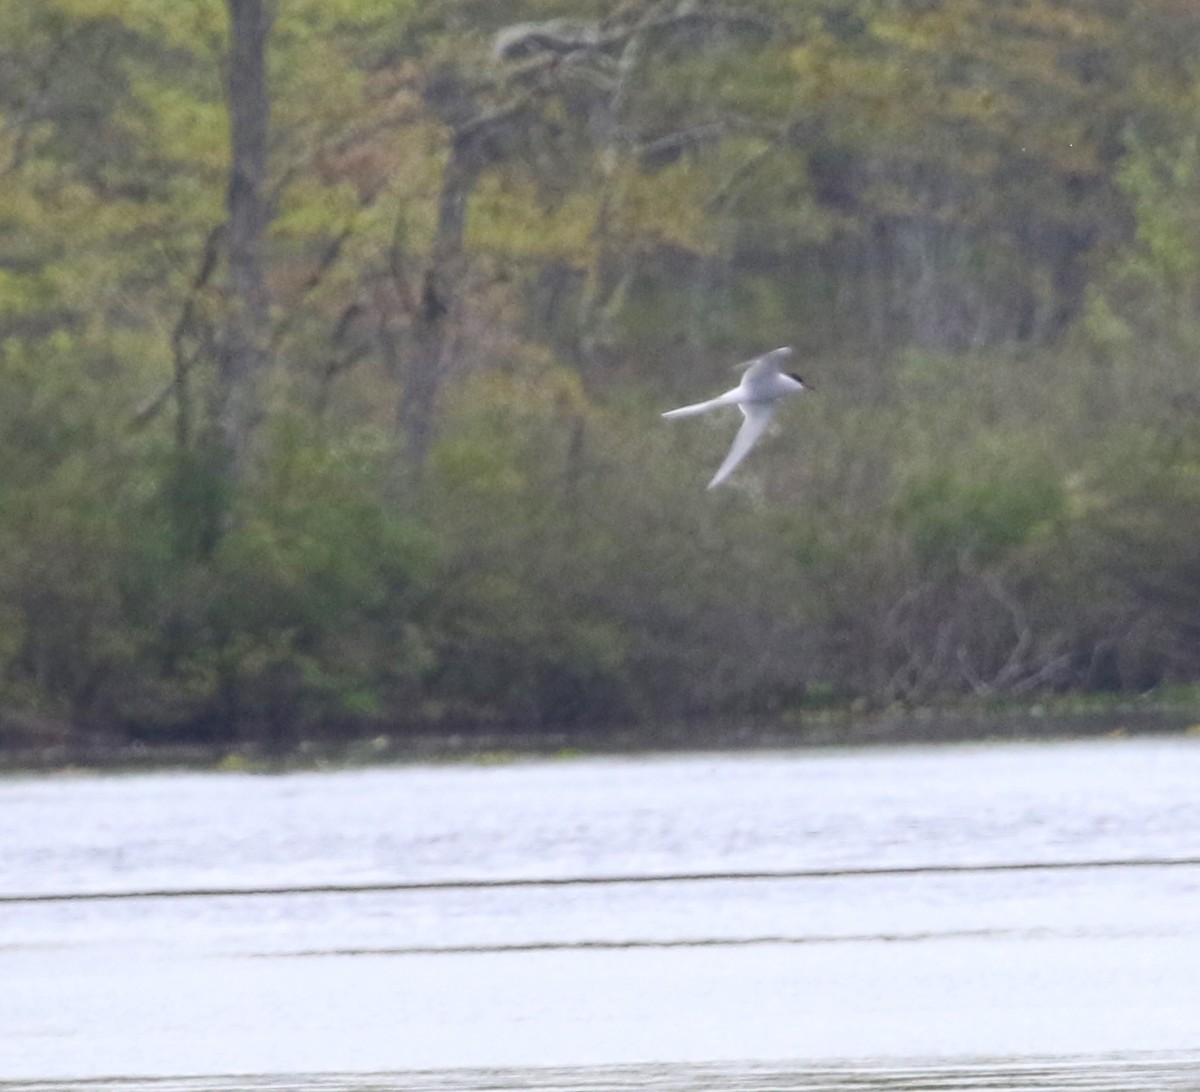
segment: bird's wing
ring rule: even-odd
[[[742,383],[751,385],[769,375],[781,373],[783,360],[792,354],[792,350],[788,347],[781,347],[737,366],[745,372]]]
[[[723,483],[762,436],[772,419],[774,410],[772,405],[763,403],[745,403],[740,406],[745,418],[724,461],[707,487],[709,490]]]

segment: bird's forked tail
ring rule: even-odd
[[[736,404],[727,394],[715,398],[664,412],[661,416],[666,419],[672,419],[698,415],[722,406]]]

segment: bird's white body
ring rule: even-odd
[[[669,419],[697,415],[725,406],[739,406],[745,418],[728,454],[707,487],[711,489],[724,482],[762,436],[772,419],[776,405],[781,401],[799,394],[808,388],[799,376],[782,372],[781,365],[793,353],[790,347],[781,347],[738,366],[746,370],[738,387],[712,399],[665,412],[662,417]]]

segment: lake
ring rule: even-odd
[[[0,1088],[9,1089],[858,1089],[1200,1089],[1200,738],[1172,738],[438,764],[279,775],[178,773],[9,777],[0,781]]]

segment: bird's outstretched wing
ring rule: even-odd
[[[724,482],[762,436],[772,419],[774,410],[772,405],[761,403],[744,403],[739,406],[745,418],[724,461],[709,484],[707,488],[712,489]]]
[[[781,372],[784,361],[792,355],[793,350],[789,347],[781,347],[736,366],[745,373],[743,383],[753,383],[765,376]]]

